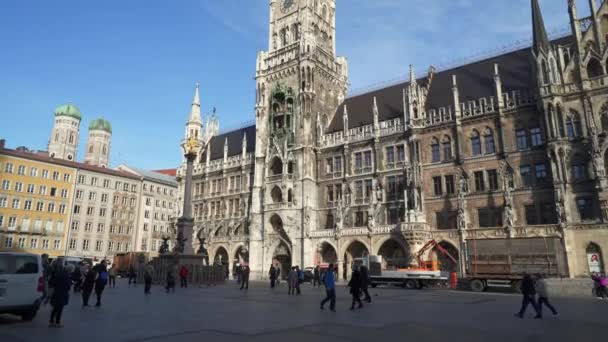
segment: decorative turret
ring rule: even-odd
[[[203,124],[201,114],[201,109],[199,91],[199,85],[200,84],[196,83],[195,88],[195,92],[188,121],[187,121],[186,125],[185,140],[192,138],[198,141],[202,141],[203,128]]]
[[[533,50],[535,55],[537,56],[544,52],[545,54],[549,52],[550,48],[549,38],[548,38],[538,0],[532,0],[532,14],[533,36]]]
[[[97,119],[90,122],[88,139],[84,163],[104,167],[109,167],[110,150],[112,131],[112,127],[110,122],[104,119]]]
[[[71,161],[75,161],[76,160],[79,137],[79,130],[81,119],[81,113],[76,105],[69,103],[56,108],[54,112],[55,120],[48,146],[49,156],[53,158],[63,159]]]

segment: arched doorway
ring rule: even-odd
[[[280,242],[273,252],[272,262],[275,266],[279,266],[280,270],[280,277],[284,279],[288,276],[288,270],[292,267],[291,252],[291,245],[290,240],[287,234],[284,229],[282,220],[280,216],[275,214],[271,217],[270,222],[273,229],[273,233],[280,241]]]
[[[369,251],[367,247],[361,242],[357,240],[351,242],[345,250],[344,256],[343,271],[343,279],[349,279],[352,272],[352,266],[351,266],[353,259],[358,258],[369,255]]]
[[[226,272],[226,276],[228,276],[229,272],[228,273],[229,257],[227,250],[223,247],[219,247],[216,251],[214,258],[214,265],[221,266],[225,268]]]
[[[459,271],[459,264],[453,261],[446,255],[442,253],[439,249],[435,247],[431,252],[431,260],[437,260],[440,271],[450,272],[450,273]],[[444,241],[437,243],[453,257],[458,261],[459,259],[459,252],[457,248],[449,242]]]
[[[317,263],[329,264],[332,263],[336,264],[338,260],[337,253],[333,246],[329,243],[328,242],[325,242],[321,243],[317,251],[317,255],[316,259]]]
[[[409,250],[406,250],[400,243],[395,240],[391,238],[383,243],[379,249],[378,254],[380,256],[382,256],[383,268],[388,269],[406,268],[410,266],[411,261],[410,254]]]
[[[279,245],[275,250],[273,254],[273,261],[272,261],[274,265],[279,267],[280,271],[280,278],[286,279],[290,270],[292,266],[291,257],[291,253],[289,248],[286,243],[282,241]]]
[[[600,247],[596,243],[590,242],[586,249],[587,262],[589,269],[590,273],[602,273],[605,271],[602,252]]]

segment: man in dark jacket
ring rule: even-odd
[[[93,268],[97,274],[97,277],[95,285],[95,289],[97,300],[95,307],[101,307],[101,298],[109,277],[106,265],[106,261],[104,260]]]
[[[95,270],[87,266],[87,270],[85,274],[84,281],[82,287],[82,304],[83,308],[88,306],[89,299],[94,287],[96,282],[97,274]]]
[[[314,268],[313,273],[313,287],[320,286],[321,286],[320,269],[319,265],[318,265]]]
[[[249,281],[250,269],[248,265],[247,264],[241,266],[241,285],[240,289],[243,290],[243,289],[248,290]]]
[[[369,272],[365,266],[362,266],[360,270],[361,282],[361,290],[364,295],[365,295],[365,299],[364,300],[369,303],[371,303],[371,296],[370,296],[368,291],[368,287],[370,284]]]
[[[362,308],[363,306],[360,298],[361,282],[361,275],[359,271],[355,269],[351,275],[351,279],[348,284],[350,288],[350,292],[352,296],[352,302],[350,310],[354,310],[355,306],[355,303],[359,303],[358,308]]]
[[[533,304],[532,305],[536,313],[535,319],[542,318],[538,306],[536,302],[536,293],[535,286],[534,282],[532,278],[529,274],[525,274],[522,280],[520,288],[523,296],[521,308],[519,312],[514,315],[519,318],[523,318],[523,316],[529,304]]]
[[[275,283],[277,278],[277,274],[276,269],[272,263],[269,271],[270,287],[273,288],[275,287]]]
[[[56,264],[56,272],[51,280],[53,291],[50,301],[52,308],[49,324],[49,327],[62,327],[61,320],[63,308],[68,304],[71,285],[71,279],[70,274],[74,269],[65,269],[61,263]]]

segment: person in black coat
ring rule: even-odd
[[[248,290],[250,271],[250,267],[247,265],[243,265],[245,266],[241,266],[241,285],[240,289],[243,290],[243,289]]]
[[[269,271],[270,287],[273,288],[275,287],[275,283],[277,278],[277,271],[275,267],[271,264]]]
[[[362,266],[360,271],[361,281],[361,290],[364,295],[365,295],[365,299],[364,300],[369,303],[371,303],[371,296],[369,295],[368,288],[369,284],[370,286],[370,281],[368,269],[364,266]]]
[[[107,283],[109,275],[107,270],[106,261],[104,260],[97,265],[93,268],[97,274],[97,277],[95,285],[95,289],[97,300],[95,307],[101,307],[101,300],[102,294]]]
[[[350,292],[352,296],[352,302],[350,310],[354,310],[355,306],[355,303],[358,302],[359,304],[358,308],[362,308],[363,306],[360,298],[361,284],[361,275],[359,271],[360,270],[354,270],[351,276],[351,280],[349,281],[348,285],[350,288]]]
[[[63,308],[68,304],[71,285],[71,279],[70,275],[73,270],[71,269],[65,269],[61,263],[56,264],[55,274],[52,279],[53,293],[51,296],[50,301],[52,308],[49,324],[49,327],[62,327],[61,320]]]
[[[541,318],[542,316],[540,313],[538,306],[536,302],[536,291],[534,281],[529,274],[525,274],[522,280],[520,288],[523,296],[521,308],[519,312],[514,315],[519,318],[523,318],[523,316],[529,304],[533,304],[532,305],[536,313],[535,318]]]
[[[82,286],[82,306],[85,307],[89,306],[88,303],[92,292],[95,286],[97,275],[96,271],[88,266],[87,265]]]

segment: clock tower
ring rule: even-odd
[[[270,0],[269,42],[268,49],[257,54],[256,76],[256,129],[255,168],[251,210],[250,240],[250,261],[255,263],[251,269],[266,270],[271,262],[282,264],[283,268],[293,265],[312,266],[314,249],[308,238],[309,232],[317,227],[317,210],[319,206],[317,179],[317,138],[332,120],[338,106],[343,100],[347,91],[348,71],[346,58],[336,56],[335,16],[336,0]]]

